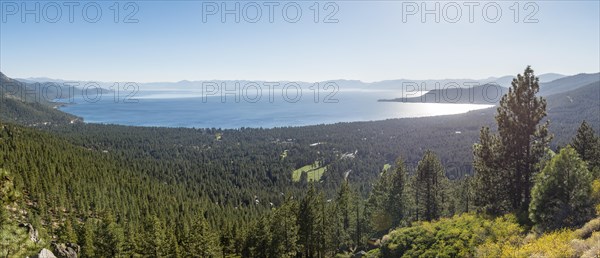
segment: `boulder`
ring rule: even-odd
[[[80,246],[76,244],[72,243],[53,243],[52,245],[59,258],[77,258],[80,251]]]
[[[34,258],[57,258],[50,250],[44,248],[36,255],[32,257]]]

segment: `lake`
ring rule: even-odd
[[[306,88],[300,91],[288,88],[286,92],[277,91],[260,93],[250,90],[245,91],[241,94],[228,93],[223,96],[214,92],[210,95],[196,90],[148,90],[136,93],[133,97],[125,98],[126,94],[122,92],[116,100],[114,92],[90,98],[75,97],[70,105],[60,107],[62,111],[84,118],[85,122],[141,126],[206,128],[238,128],[242,127],[265,128],[322,124],[330,124],[340,122],[368,121],[398,118],[434,116],[464,113],[473,110],[491,107],[493,105],[422,103],[377,102],[378,99],[403,97],[397,90],[372,90],[348,89],[335,92],[330,90],[317,93]]]

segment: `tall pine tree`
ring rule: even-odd
[[[395,165],[396,168],[391,177],[391,181],[390,183],[391,187],[389,191],[387,201],[386,208],[391,217],[391,223],[392,228],[396,227],[401,225],[405,218],[406,214],[406,201],[407,197],[405,189],[407,177],[407,171],[406,167],[402,158],[398,158]]]
[[[428,221],[439,218],[443,213],[443,207],[444,199],[448,197],[446,196],[447,184],[447,179],[445,175],[443,166],[436,155],[431,151],[427,150],[421,160],[418,164],[415,181],[415,188],[414,188],[416,199],[415,201],[416,207],[417,220],[424,220]]]
[[[510,210],[514,210],[522,214],[526,213],[530,202],[530,194],[533,183],[533,176],[540,170],[539,163],[547,149],[551,137],[548,132],[549,121],[540,125],[541,120],[546,116],[546,101],[541,97],[535,97],[539,89],[539,79],[534,76],[534,72],[529,65],[525,70],[523,75],[519,74],[513,81],[508,93],[503,96],[497,110],[496,120],[498,125],[499,138],[488,140],[489,146],[484,146],[488,132],[484,129],[481,136],[481,148],[496,152],[492,155],[486,155],[486,150],[478,151],[476,145],[475,156],[475,166],[478,176],[477,195],[488,195],[488,198],[483,198],[483,205],[494,205],[493,210],[504,212],[504,202],[509,202]],[[501,193],[489,192],[489,185],[495,183],[499,183]],[[491,176],[495,178],[482,179],[482,176]],[[492,200],[497,197],[500,200]],[[495,198],[490,195],[497,195]]]
[[[271,232],[272,237],[271,242],[272,247],[274,250],[275,256],[280,257],[295,257],[298,251],[297,245],[298,239],[298,223],[297,225],[298,204],[294,199],[288,198],[280,207],[274,210],[272,219]]]
[[[300,203],[298,219],[299,227],[299,244],[302,249],[302,255],[305,257],[317,257],[320,250],[321,231],[320,233],[321,225],[321,215],[322,217],[321,209],[322,207],[320,198],[315,188],[314,183],[311,183],[306,195]]]

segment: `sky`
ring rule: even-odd
[[[475,2],[419,1],[287,1],[283,2],[267,1],[107,1],[85,2],[12,1],[0,0],[0,71],[13,78],[44,77],[73,80],[154,82],[172,82],[184,80],[211,80],[320,81],[340,79],[359,80],[367,82],[396,79],[433,79],[466,78],[479,79],[494,76],[517,75],[529,64],[539,74],[554,72],[567,75],[600,72],[600,1]]]

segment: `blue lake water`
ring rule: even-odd
[[[464,113],[468,111],[490,107],[492,105],[458,104],[377,102],[378,99],[402,97],[397,91],[377,91],[347,90],[338,92],[333,96],[326,97],[327,93],[321,93],[317,98],[312,91],[303,91],[302,95],[290,94],[286,97],[281,94],[264,94],[259,99],[257,94],[250,94],[246,97],[239,95],[236,103],[235,95],[225,95],[225,100],[220,96],[212,96],[204,97],[193,91],[185,92],[148,91],[137,94],[128,101],[121,99],[116,102],[113,93],[104,94],[99,100],[93,102],[76,96],[74,104],[61,107],[61,110],[84,118],[85,122],[141,126],[216,128],[260,127],[264,128],[326,124],[341,122],[368,121],[396,118],[432,116]]]

